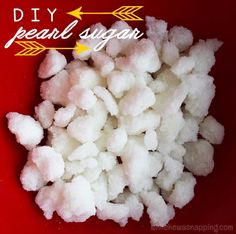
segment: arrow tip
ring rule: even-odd
[[[78,54],[82,53],[86,51],[91,50],[91,48],[85,45],[78,42],[77,41],[75,48],[75,50],[77,53]]]
[[[82,7],[80,7],[72,11],[66,13],[77,18],[80,20],[82,20],[81,15],[84,13],[82,12],[81,11]]]

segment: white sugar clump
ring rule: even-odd
[[[134,195],[131,192],[127,197],[125,201],[125,203],[129,208],[129,212],[128,216],[134,220],[139,221],[143,213],[144,208],[143,204],[140,200],[138,196]]]
[[[212,171],[214,167],[214,163],[213,159],[214,149],[210,143],[209,143],[205,140],[199,140],[196,142],[190,142],[185,144],[186,152],[184,156],[184,163],[185,167],[189,170],[195,175],[205,176],[212,172]]]
[[[194,187],[196,183],[196,180],[192,174],[188,172],[184,172],[181,177],[175,184],[175,186],[173,190],[170,194],[168,198],[168,201],[176,207],[181,208],[191,201],[194,196]]]
[[[97,85],[94,89],[94,93],[98,96],[97,97],[104,101],[106,107],[108,112],[112,115],[117,115],[119,110],[118,109],[116,101],[114,99],[110,93],[106,88],[98,86]]]
[[[37,167],[34,163],[29,160],[28,160],[21,172],[20,178],[23,188],[28,191],[36,191],[40,189],[40,188],[44,186],[45,182],[42,175]]]
[[[105,76],[107,75],[113,70],[115,66],[114,62],[111,57],[110,57],[105,53],[99,52],[95,52],[97,53],[92,53],[92,59],[94,63],[95,68],[97,68],[100,72],[101,76]]]
[[[43,100],[48,100],[52,102],[54,104],[56,104],[64,106],[68,104],[69,103],[68,99],[67,94],[70,88],[70,83],[68,75],[68,72],[64,70],[63,70],[57,74],[49,80],[42,83],[40,89],[40,93]]]
[[[104,220],[110,219],[120,224],[122,227],[126,225],[127,223],[128,216],[129,212],[129,209],[127,205],[123,204],[116,204],[107,202],[102,208],[103,209],[98,208],[97,211],[97,215],[99,219]]]
[[[9,112],[6,116],[8,120],[8,127],[10,131],[14,134],[15,134],[17,142],[24,146],[26,149],[30,150],[37,146],[41,141],[43,138],[43,130],[39,122],[33,119],[32,117],[14,112]]]
[[[41,79],[49,79],[41,82],[40,93],[42,101],[35,108],[34,118],[13,111],[7,114],[8,128],[15,136],[17,141],[29,151],[27,161],[20,175],[20,180],[23,188],[28,191],[37,191],[35,202],[42,210],[46,219],[51,219],[55,211],[66,222],[82,222],[95,215],[102,220],[112,220],[123,227],[132,219],[138,222],[145,211],[149,215],[151,227],[164,227],[175,215],[175,208],[182,208],[194,198],[194,189],[197,181],[195,176],[207,176],[214,169],[214,147],[210,144],[221,144],[224,137],[224,127],[212,116],[208,114],[210,105],[215,95],[214,78],[208,74],[215,63],[215,53],[223,43],[215,39],[200,40],[194,44],[192,32],[185,27],[177,26],[168,29],[166,21],[146,16],[146,38],[139,39],[131,37],[124,39],[113,37],[107,41],[98,35],[111,36],[115,29],[120,38],[129,33],[133,36],[136,31],[124,21],[117,21],[108,29],[100,23],[91,26],[88,33],[93,33],[92,37],[80,39],[76,42],[89,46],[91,49],[78,54],[76,50],[73,51],[74,60],[68,63],[63,55],[55,50],[49,50],[39,68],[38,74]],[[106,42],[100,52],[94,49],[97,45]]]
[[[120,152],[124,147],[127,141],[127,134],[125,130],[121,128],[118,128],[113,131],[107,140],[107,150],[111,152],[116,153]]]
[[[101,78],[96,70],[95,70],[90,67],[86,66],[83,65],[83,66],[71,70],[69,74],[69,79],[71,84],[73,85],[77,85],[82,88],[93,88],[101,83]]]
[[[183,126],[179,133],[177,140],[178,142],[182,144],[186,142],[193,141],[197,141],[198,134],[199,128],[199,126],[197,122],[194,118],[186,118]]]
[[[54,106],[50,101],[46,100],[42,102],[37,106],[35,108],[35,115],[38,120],[41,124],[44,129],[49,128],[52,124],[55,112],[55,110]]]
[[[47,144],[52,146],[56,151],[62,154],[63,158],[67,158],[70,153],[77,148],[80,143],[68,134],[67,130],[66,129],[55,126],[53,126],[48,129],[48,139]]]
[[[100,134],[96,119],[93,116],[87,115],[83,116],[80,116],[78,117],[69,124],[67,128],[67,131],[69,135],[77,140],[82,143],[88,142],[90,141],[94,141],[98,138]]]
[[[164,226],[174,217],[175,213],[175,212],[172,206],[168,204],[166,204],[162,196],[157,193],[153,191],[150,192],[146,191],[141,193],[141,197],[145,206],[147,206],[147,212],[150,218],[151,225],[154,226],[158,226],[162,227]]]
[[[113,168],[117,163],[116,155],[112,153],[107,151],[108,152],[100,152],[98,156],[98,163],[101,169],[107,171],[109,171],[113,169]]]
[[[59,108],[55,113],[54,118],[54,125],[60,127],[65,127],[69,124],[73,117],[76,111],[76,107],[73,105],[67,105],[69,106]]]
[[[203,118],[201,117],[205,117],[208,113],[208,110],[210,106],[212,100],[215,94],[215,86],[213,83],[213,78],[203,73],[192,73],[187,76],[186,79],[185,83],[186,83],[188,89],[188,93],[187,97],[184,102],[186,103],[185,107],[193,116]]]
[[[107,76],[107,80],[108,88],[116,98],[119,98],[123,96],[123,93],[131,88],[135,81],[135,77],[134,77],[133,73],[130,72],[114,71]]]
[[[123,127],[127,132],[130,135],[136,135],[146,131],[146,130],[155,129],[159,126],[160,122],[160,115],[155,112],[156,111],[151,110],[143,112],[139,115],[133,117],[131,116],[120,116],[118,119],[118,121],[119,127]]]
[[[78,107],[84,110],[87,110],[91,108],[95,104],[97,99],[92,90],[87,88],[81,88],[80,86],[76,85],[72,87],[69,92],[68,95],[69,100]]]
[[[204,119],[204,120],[200,125],[200,134],[211,143],[214,144],[221,144],[223,140],[224,134],[224,127],[218,122],[217,121],[214,117],[210,116],[209,116]]]
[[[113,169],[108,172],[108,198],[111,200],[115,199],[120,193],[122,193],[126,185],[128,185],[128,183],[123,167],[120,165],[116,165]]]
[[[193,41],[193,36],[191,31],[186,28],[185,28],[181,26],[175,26],[171,28],[169,32],[168,37],[171,42],[176,45],[176,46],[179,50],[181,52],[187,49],[192,45]]]
[[[94,196],[91,190],[91,187],[89,182],[82,176],[77,176],[70,182],[64,184],[61,194],[61,199],[56,209],[57,213],[67,222],[82,222],[89,218],[91,216],[95,215],[96,211],[95,207]]]
[[[29,154],[29,159],[35,164],[42,176],[45,181],[49,181],[53,182],[58,179],[63,175],[64,171],[64,162],[61,154],[55,151],[53,147],[47,146],[41,146],[34,148]]]
[[[48,78],[56,74],[62,70],[66,65],[67,63],[66,59],[64,55],[55,50],[49,50],[45,58],[41,64],[40,65],[38,72],[38,76],[43,79]]]
[[[54,211],[56,211],[58,206],[61,201],[63,188],[64,186],[64,182],[60,180],[58,180],[51,185],[42,187],[37,194],[35,200],[36,204],[43,210],[44,215],[46,218],[47,219],[51,219],[53,215]]]
[[[154,150],[152,151],[156,150],[158,143],[157,134],[155,130],[151,129],[150,129],[146,131],[144,138],[144,142],[146,149],[150,150]]]
[[[119,105],[120,110],[123,115],[127,115],[136,116],[140,114],[151,106],[155,103],[155,96],[151,89],[148,87],[141,85],[137,85],[133,87],[132,87],[122,99],[120,100]]]
[[[113,38],[107,42],[106,49],[107,54],[113,58],[118,56],[120,54],[124,55],[128,48],[134,41],[136,39],[130,38],[120,40],[117,38]],[[124,21],[116,21],[111,27],[110,29],[114,30],[114,29],[118,31],[116,32],[122,32],[122,30],[129,31],[127,30],[132,30],[131,26],[130,26]]]
[[[167,41],[163,43],[162,52],[162,61],[168,65],[170,66],[176,62],[174,61],[177,61],[179,57],[179,51],[175,44],[168,41]]]
[[[146,16],[146,26],[147,30],[146,32],[147,36],[154,44],[158,53],[160,53],[161,52],[163,40],[167,38],[168,31],[167,30],[167,22],[166,22],[163,20],[156,19],[155,17]]]
[[[68,157],[69,160],[79,160],[89,157],[95,157],[98,153],[99,152],[96,146],[93,142],[88,142],[86,143],[85,143],[81,145],[72,152]]]
[[[173,63],[171,67],[171,71],[180,79],[182,79],[185,74],[187,74],[193,70],[195,63],[194,59],[192,57],[182,56],[174,63]]]
[[[129,187],[131,192],[136,193],[140,192],[143,190],[147,190],[151,188],[152,186],[153,181],[149,170],[149,157],[148,150],[146,150],[143,144],[138,141],[134,139],[131,140],[129,140],[124,150],[123,151],[121,156],[122,164],[124,168],[125,175],[127,176],[128,184]]]
[[[181,175],[183,171],[184,165],[178,161],[173,159],[170,157],[165,157],[164,161],[164,165],[163,169],[158,175],[155,181],[157,184],[161,189],[169,191],[172,187],[173,185]]]
[[[171,115],[162,119],[161,124],[158,130],[157,131],[158,136],[161,141],[165,141],[172,142],[176,139],[180,131],[183,127],[184,125],[184,121],[183,116],[181,111],[178,111],[175,115]]]
[[[127,49],[126,56],[124,57],[118,57],[116,60],[116,66],[120,69],[125,71],[129,71],[150,72],[154,72],[160,69],[161,63],[160,65],[159,57],[156,50],[155,49],[153,42],[148,39],[141,39],[140,41],[136,42],[135,42]]]
[[[203,40],[199,40],[199,42],[194,45],[190,48],[189,55],[193,58],[195,62],[194,71],[198,72],[209,73],[212,67],[215,63],[215,59],[214,52],[215,52],[221,47],[222,43],[223,42],[216,40],[218,39],[209,39],[205,41]]]
[[[156,96],[155,94],[156,100],[156,101],[153,107],[157,112],[158,113],[163,116],[167,116],[175,114],[179,109],[183,103],[186,98],[188,91],[187,86],[185,83],[181,83],[177,77],[169,70],[166,70],[166,69],[156,76],[156,80],[160,82],[161,82],[162,86],[163,87],[161,91],[157,91]]]
[[[90,184],[91,185],[91,189],[94,195],[95,203],[96,208],[101,208],[106,204],[108,196],[107,187],[107,177],[104,171],[99,175],[98,179]]]
[[[95,118],[97,122],[97,125],[101,127],[99,128],[103,128],[104,124],[105,125],[107,118],[108,113],[105,103],[99,99],[98,99],[94,106],[91,109],[87,110],[87,113]]]

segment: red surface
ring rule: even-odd
[[[1,57],[0,64],[1,68],[0,99],[0,207],[0,234],[25,233],[46,234],[62,233],[66,234],[83,233],[169,233],[170,231],[151,230],[147,216],[143,218],[139,223],[132,221],[124,228],[120,228],[117,224],[109,221],[103,222],[94,217],[83,223],[65,223],[56,215],[50,222],[44,218],[41,211],[33,202],[35,194],[24,191],[21,187],[19,179],[19,173],[26,160],[27,152],[24,148],[16,143],[13,135],[8,132],[5,114],[10,111],[16,111],[26,114],[33,114],[33,108],[39,98],[39,82],[36,75],[37,68],[44,54],[33,57],[15,57],[14,53],[20,48],[16,45],[12,45],[9,49],[4,49],[3,46],[21,25],[28,29],[35,27],[37,28],[56,27],[63,28],[74,19],[64,13],[80,6],[86,11],[111,11],[123,5],[144,5],[143,9],[138,12],[139,16],[150,15],[169,21],[169,26],[176,25],[184,25],[193,31],[195,38],[207,38],[216,37],[224,41],[224,45],[217,54],[217,61],[212,73],[215,78],[217,92],[210,112],[226,127],[226,136],[222,145],[215,147],[215,168],[213,173],[206,178],[198,178],[198,183],[196,187],[196,195],[192,202],[181,210],[176,210],[176,217],[169,224],[171,225],[204,225],[208,229],[221,225],[234,225],[234,231],[226,233],[236,233],[235,201],[236,189],[236,178],[235,167],[236,163],[235,150],[236,111],[235,106],[236,94],[235,87],[235,56],[236,52],[235,39],[235,26],[236,22],[234,0],[220,1],[167,0],[159,1],[150,0],[140,1],[107,1],[103,0],[97,1],[88,0],[82,1],[58,1],[54,0],[46,1],[35,0],[31,1],[14,1],[2,1],[0,12],[0,27]],[[66,41],[42,41],[45,45],[60,46],[73,46],[76,38],[76,32],[80,32],[91,24],[100,21],[108,25],[116,19],[112,16],[84,16],[82,21],[77,26],[73,37]],[[27,14],[22,22],[13,24],[12,13],[12,7],[21,7]],[[40,7],[39,16],[41,23],[30,23],[32,13],[29,7]],[[54,23],[49,23],[49,16],[46,11],[47,7],[58,7]],[[144,22],[137,22],[132,24],[144,30]]]

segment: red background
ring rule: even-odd
[[[147,215],[143,217],[139,223],[132,221],[124,228],[120,228],[117,224],[109,221],[103,222],[94,217],[83,223],[65,223],[55,215],[53,219],[49,221],[45,219],[40,210],[33,202],[35,194],[24,191],[21,187],[19,179],[19,174],[26,160],[27,152],[24,148],[16,143],[14,137],[7,129],[6,112],[15,111],[25,114],[33,114],[33,108],[39,99],[39,81],[36,75],[36,71],[45,53],[39,55],[35,57],[15,57],[14,54],[21,48],[15,44],[6,50],[2,47],[11,38],[20,26],[30,29],[34,27],[40,29],[57,27],[62,29],[75,18],[64,13],[83,5],[83,11],[111,11],[123,5],[144,5],[143,9],[139,10],[138,15],[142,17],[149,15],[166,20],[170,26],[177,25],[183,25],[192,30],[196,39],[217,37],[225,43],[217,54],[217,62],[211,73],[215,78],[217,92],[210,111],[221,123],[225,125],[226,135],[223,144],[215,147],[215,168],[213,173],[206,178],[198,178],[198,183],[195,190],[196,195],[192,202],[181,210],[176,210],[176,216],[169,225],[234,225],[234,234],[236,230],[236,219],[235,215],[236,205],[235,199],[236,191],[235,187],[236,181],[235,164],[236,166],[235,145],[236,116],[235,105],[236,96],[235,85],[236,74],[235,69],[235,56],[236,52],[235,39],[236,8],[233,4],[234,0],[217,1],[169,0],[117,1],[93,0],[77,1],[54,0],[46,1],[39,0],[29,1],[2,1],[0,11],[0,40],[1,44],[0,59],[1,74],[0,93],[0,205],[0,234],[27,233],[66,233],[70,234],[77,233],[170,233],[166,231],[151,230]],[[49,46],[73,46],[78,34],[92,23],[101,21],[108,26],[116,19],[112,16],[89,16],[84,15],[82,20],[75,28],[73,37],[65,41],[45,40],[40,42]],[[12,8],[19,7],[23,9],[25,13],[24,19],[18,23],[13,22]],[[31,7],[39,7],[38,18],[42,21],[39,23],[31,23],[32,16]],[[50,21],[50,17],[45,8],[57,8],[53,24]],[[144,22],[133,22],[132,25],[144,30]],[[70,52],[65,53],[71,59]]]

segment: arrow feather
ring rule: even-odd
[[[135,20],[144,20],[133,13],[139,10],[139,9],[143,7],[144,6],[123,6],[112,12],[113,15],[118,18],[122,20],[128,21]]]

